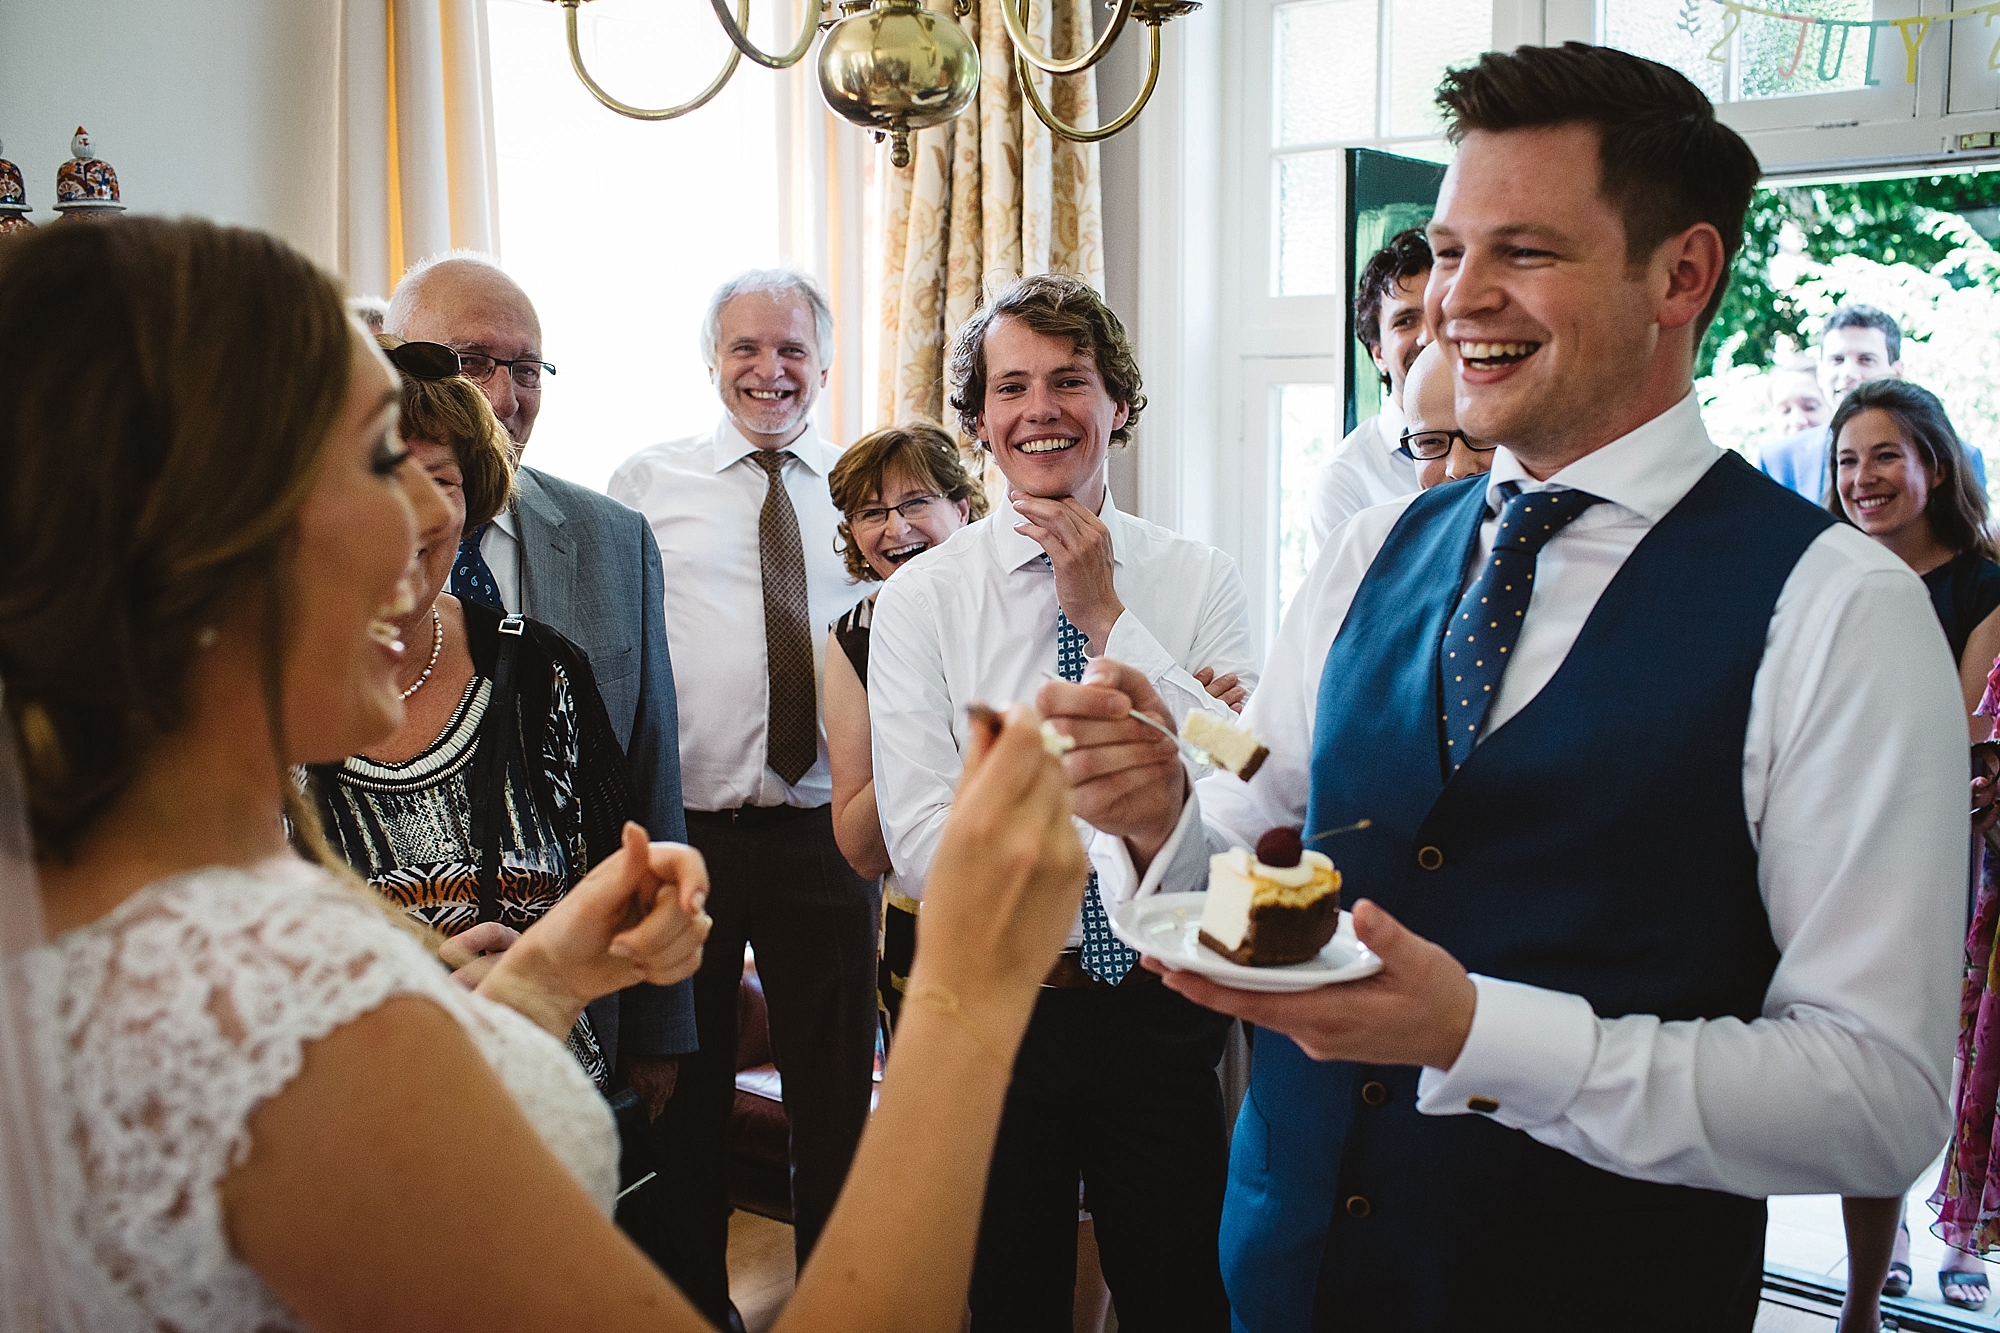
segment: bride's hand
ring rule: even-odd
[[[588,1002],[642,981],[666,986],[695,973],[711,921],[703,910],[709,885],[701,853],[685,845],[647,842],[644,830],[630,821],[624,826],[622,847],[601,862],[500,956],[478,988],[480,993],[516,1009],[556,1035],[566,1035]]]
[[[477,990],[502,955],[521,939],[521,933],[496,921],[476,924],[458,935],[447,938],[438,948],[438,958],[451,972],[453,980],[468,990]]]
[[[962,778],[924,890],[912,994],[931,983],[948,989],[970,1010],[993,1002],[1024,1015],[1077,916],[1088,868],[1071,813],[1069,791],[1060,763],[1045,750],[1038,715],[1019,704],[1008,711],[997,732],[975,724]]]

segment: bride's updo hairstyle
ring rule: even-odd
[[[198,221],[130,218],[54,225],[0,242],[0,682],[23,753],[36,855],[62,858],[123,790],[148,747],[183,721],[185,678],[207,628],[252,597],[265,613],[265,706],[279,738],[279,659],[294,525],[348,390],[356,339],[335,280],[273,236]],[[323,840],[287,781],[288,810],[311,851],[323,854]]]

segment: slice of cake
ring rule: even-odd
[[[1309,961],[1325,947],[1339,926],[1341,875],[1326,855],[1302,849],[1300,829],[1273,828],[1260,839],[1255,853],[1240,847],[1212,856],[1208,888],[1199,933],[1200,942],[1232,962],[1252,966],[1276,966]]]
[[[1198,709],[1189,713],[1182,727],[1182,733],[1187,741],[1207,752],[1217,764],[1247,782],[1268,758],[1269,751],[1250,730]]]

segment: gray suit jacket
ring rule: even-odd
[[[686,841],[681,793],[676,696],[664,620],[662,561],[651,528],[641,515],[602,494],[523,465],[518,469],[515,514],[522,550],[522,611],[570,637],[587,654],[610,719],[627,756],[626,774],[634,815],[656,840]],[[636,986],[588,1006],[606,1056],[685,1054],[697,1046],[690,980],[671,987]]]

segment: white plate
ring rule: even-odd
[[[1349,911],[1342,910],[1335,935],[1318,955],[1303,963],[1272,967],[1253,967],[1232,962],[1199,943],[1198,932],[1207,894],[1198,892],[1156,894],[1127,902],[1108,915],[1112,932],[1129,946],[1176,969],[1193,972],[1235,989],[1273,993],[1298,992],[1371,976],[1381,969],[1382,961],[1356,939]]]

